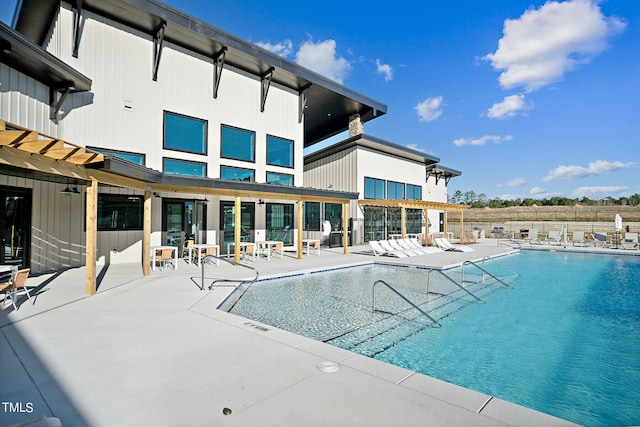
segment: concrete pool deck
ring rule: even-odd
[[[30,278],[28,283],[39,291],[34,305],[21,298],[18,312],[10,306],[0,311],[0,402],[0,426],[7,426],[44,415],[60,418],[64,426],[161,426],[192,425],[266,426],[387,425],[561,426],[573,424],[505,401],[388,364],[216,309],[233,288],[223,287],[201,291],[196,284],[200,269],[181,261],[177,270],[156,271],[145,277],[139,263],[103,266],[97,295],[84,296],[84,267]],[[247,261],[265,277],[374,261],[445,267],[466,260],[508,253],[512,248],[498,247],[494,238],[474,244],[474,253],[447,253],[400,259],[372,256],[367,246],[353,247],[347,256],[338,249],[322,249],[320,257],[313,255],[299,260],[285,254],[284,259]],[[206,268],[207,277],[249,278],[251,271],[223,264]],[[317,366],[324,361],[336,362],[340,370],[323,373]]]

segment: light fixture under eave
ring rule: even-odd
[[[62,190],[59,192],[65,196],[69,196],[74,193],[73,192],[69,187],[69,183],[68,181],[66,187]]]
[[[81,194],[81,193],[78,189],[77,184],[76,184],[73,189],[72,192],[74,194]]]
[[[265,204],[265,203],[263,199],[259,199],[258,204],[259,205],[261,206]]]

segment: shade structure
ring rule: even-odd
[[[616,214],[614,222],[614,229],[617,233],[618,232],[622,230],[622,219],[620,215],[621,214]]]

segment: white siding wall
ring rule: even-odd
[[[141,153],[146,153],[146,166],[162,171],[162,157],[168,157],[208,163],[208,177],[219,177],[220,164],[255,169],[257,182],[266,182],[266,170],[295,175],[295,184],[302,185],[302,168],[303,125],[298,123],[298,95],[272,85],[269,91],[264,113],[260,113],[260,81],[258,77],[244,75],[227,66],[223,71],[217,100],[213,98],[213,61],[165,42],[161,58],[157,81],[152,81],[153,41],[151,36],[126,28],[102,17],[86,12],[78,58],[71,57],[72,21],[73,13],[64,2],[48,49],[93,80],[92,93],[70,97],[62,107],[68,113],[63,121],[63,138],[73,143]],[[208,120],[208,156],[163,149],[163,110]],[[220,159],[220,137],[222,124],[256,132],[256,163]],[[295,141],[295,169],[266,166],[266,138],[268,134]],[[124,108],[125,102],[133,107],[129,110]]]

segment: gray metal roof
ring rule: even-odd
[[[263,76],[271,67],[275,68],[271,82],[299,92],[310,85],[305,112],[305,147],[346,130],[349,117],[358,113],[364,122],[387,113],[387,106],[286,59],[230,34],[157,0],[82,0],[82,8],[151,35],[163,21],[167,23],[164,35],[165,41],[212,58],[223,49],[227,48],[225,63],[256,76]],[[20,0],[14,21],[16,29],[37,44],[43,43],[53,20],[60,0]],[[64,0],[75,7],[76,0]],[[224,85],[224,75],[220,83]]]
[[[418,150],[390,142],[370,135],[360,134],[334,144],[305,156],[304,163],[307,164],[320,159],[350,148],[354,146],[366,147],[383,153],[410,160],[427,165],[435,164],[441,159]]]
[[[1,62],[54,89],[60,89],[70,87],[72,92],[91,90],[92,80],[85,76],[45,50],[21,34],[0,22],[0,62]]]

